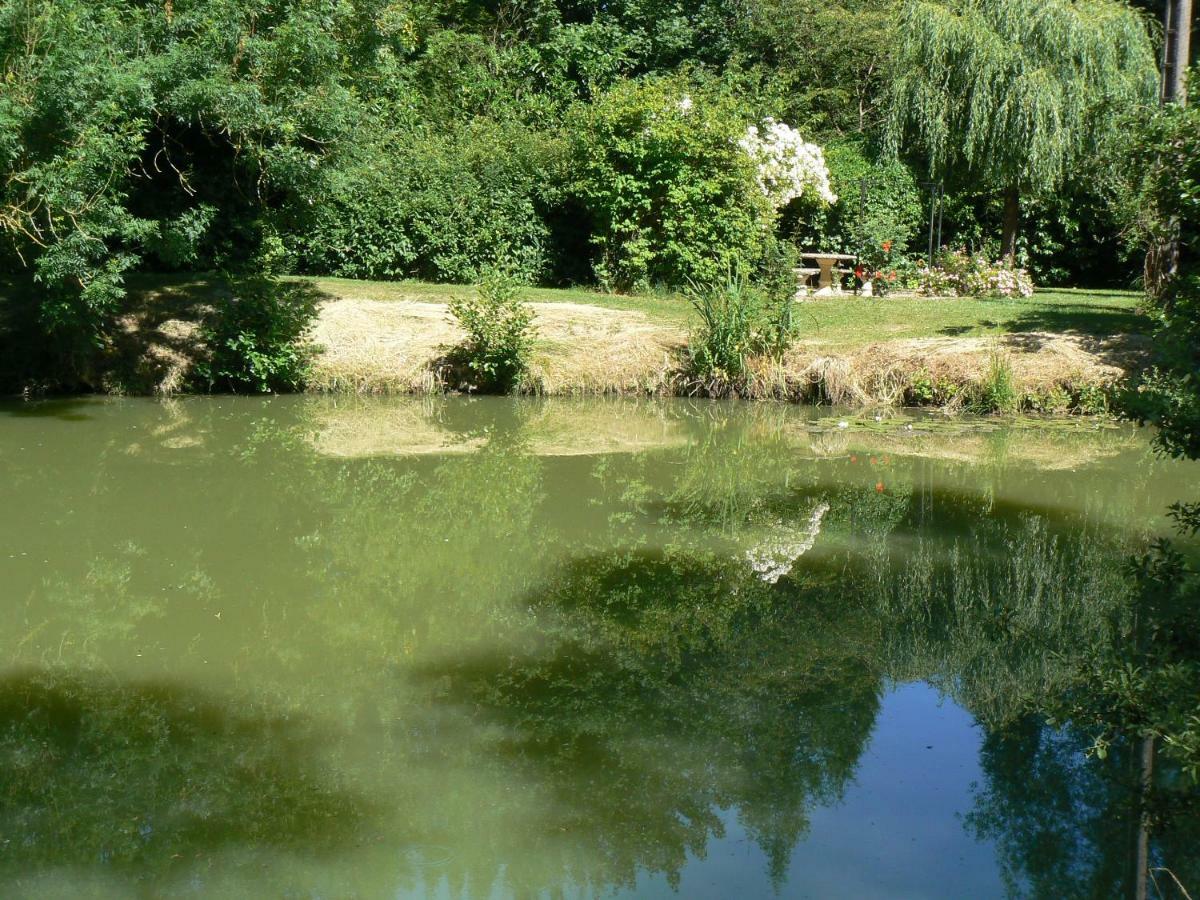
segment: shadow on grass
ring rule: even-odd
[[[954,325],[939,329],[937,334],[949,337],[965,336],[979,327],[1004,330],[1001,342],[1006,349],[1020,353],[1035,353],[1047,348],[1056,335],[1078,338],[1080,347],[1105,363],[1126,369],[1138,363],[1150,349],[1149,335],[1153,332],[1153,320],[1136,310],[1112,301],[1127,300],[1128,294],[1116,292],[1089,292],[1076,297],[1024,301],[1011,317],[999,321],[985,320],[975,325]]]
[[[38,320],[39,300],[28,289],[0,279],[0,395],[95,392],[172,393],[192,387],[195,365],[208,355],[202,339],[205,327],[214,323],[232,295],[228,284],[216,273],[171,274],[137,273],[126,279],[127,294],[111,324],[104,349],[86,349],[69,354],[48,338]],[[272,283],[272,288],[284,302],[321,302],[331,298],[311,281],[292,279]],[[57,415],[52,411],[31,411],[29,415]]]
[[[110,365],[116,382],[126,390],[136,393],[170,393],[187,388],[191,382],[196,364],[208,356],[203,341],[203,331],[214,323],[233,295],[227,283],[217,275],[163,275],[140,274],[129,279],[129,296],[114,342],[114,354]],[[271,288],[286,302],[317,304],[331,298],[308,280],[272,281]]]

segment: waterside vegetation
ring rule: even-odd
[[[666,390],[867,402],[919,402],[930,379],[943,403],[979,406],[981,372],[972,346],[961,377],[932,364],[859,357],[844,388],[820,372],[846,363],[788,360],[800,342],[826,340],[789,299],[801,250],[850,253],[858,262],[847,279],[879,299],[908,288],[1004,304],[1027,298],[1034,284],[1130,285],[1150,228],[1151,195],[1127,176],[1132,159],[1153,154],[1156,32],[1144,14],[1116,0],[1043,5],[1034,16],[1017,0],[879,0],[818,10],[794,1],[568,4],[544,0],[513,10],[471,3],[402,9],[376,0],[333,2],[202,0],[130,7],[120,0],[1,3],[0,158],[0,389],[7,391],[147,390],[163,382],[132,378],[117,365],[141,316],[172,320],[137,288],[155,273],[220,272],[193,333],[184,318],[160,356],[197,355],[196,377],[167,377],[171,390],[415,389]],[[599,289],[588,305],[641,305],[635,294],[674,297],[670,319],[688,318],[687,294],[707,298],[686,350],[659,347],[657,372],[640,358],[627,377],[555,375],[523,338],[504,362],[479,337],[516,326],[499,307],[470,305],[467,345],[445,348],[446,369],[382,383],[350,366],[305,292],[279,287],[278,275],[474,284],[497,269],[521,284]],[[1023,384],[1022,362],[1012,359],[1018,406],[1076,409],[1112,378],[1078,367]],[[892,318],[930,323],[913,338],[935,337],[976,313],[904,301]],[[605,342],[582,343],[576,371],[612,355]],[[864,333],[875,314],[854,303]],[[413,359],[393,351],[392,367],[412,367]],[[773,322],[755,324],[762,297]],[[382,322],[378,348],[394,338]]]

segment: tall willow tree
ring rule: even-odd
[[[1001,192],[1005,201],[1002,240],[1002,252],[1011,259],[1015,256],[1021,197],[1052,191],[1083,163],[1117,113],[1131,105],[1156,99],[1157,73],[1154,47],[1143,15],[1116,0],[909,0],[902,9],[889,106],[888,137],[891,146],[925,152],[934,177],[954,172]]]

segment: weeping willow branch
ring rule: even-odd
[[[1158,69],[1149,27],[1142,15],[1117,0],[950,0],[909,0],[903,8],[888,104],[887,140],[892,152],[915,151],[926,155],[935,178],[957,171],[1005,193],[1014,210],[1018,194],[1038,194],[1053,190],[1094,151],[1107,123],[1131,105],[1154,102]],[[1005,235],[1006,253],[1015,249],[1015,233]]]

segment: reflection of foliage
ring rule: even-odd
[[[1122,547],[1085,531],[1077,534],[1054,533],[1042,517],[1028,516],[975,526],[967,535],[941,547],[925,538],[887,562],[878,600],[893,672],[937,680],[986,723],[1000,725],[1030,705],[1041,705],[1061,690],[1068,679],[1072,661],[1083,648],[1109,634],[1107,617],[1122,610],[1129,591],[1119,572],[1114,572],[1110,562]]]
[[[801,556],[811,549],[820,533],[821,520],[830,508],[828,503],[820,503],[814,508],[807,521],[799,525],[788,525],[780,521],[774,524],[776,531],[759,544],[746,551],[746,559],[759,577],[767,583],[775,583],[782,577],[788,574]]]
[[[119,684],[95,672],[74,676],[47,671],[0,680],[0,835],[0,869],[103,864],[157,871],[172,869],[180,859],[230,846],[285,847],[312,852],[350,841],[366,811],[362,803],[338,785],[324,784],[310,757],[320,745],[316,734],[295,716],[285,720],[231,711],[218,701],[175,687]]]
[[[987,785],[977,791],[975,809],[967,817],[966,826],[981,840],[996,840],[1004,879],[1010,896],[1040,898],[1082,898],[1130,896],[1130,866],[1129,808],[1119,808],[1131,798],[1127,781],[1114,762],[1100,767],[1085,761],[1077,735],[1056,731],[1028,717],[1005,730],[988,735],[981,752]]]
[[[101,665],[115,653],[128,652],[129,646],[142,646],[141,637],[172,613],[184,608],[209,606],[218,593],[210,579],[199,567],[184,569],[172,583],[169,596],[164,590],[152,591],[139,581],[151,563],[144,548],[131,541],[107,553],[93,555],[83,570],[68,576],[60,572],[42,581],[41,589],[24,603],[12,603],[0,611],[0,622],[17,638],[9,663],[40,665],[69,659],[72,664]]]
[[[675,482],[667,500],[668,513],[673,521],[695,525],[706,524],[733,533],[762,513],[772,500],[790,501],[788,488],[796,475],[793,454],[778,421],[772,421],[769,412],[761,417],[753,413],[744,416],[718,412],[707,421],[699,442],[687,449],[682,472]]]
[[[529,600],[538,636],[525,654],[452,667],[464,700],[480,704],[508,728],[511,758],[552,779],[576,826],[587,822],[586,838],[603,846],[610,883],[630,885],[639,866],[677,874],[687,851],[698,852],[720,827],[711,809],[732,806],[770,859],[773,877],[781,879],[793,846],[807,828],[807,808],[836,800],[853,771],[874,719],[880,686],[856,637],[863,632],[853,613],[822,602],[815,589],[764,585],[744,563],[671,550],[663,556],[622,553],[574,562]]]
[[[966,826],[978,839],[996,842],[1004,879],[1012,897],[1069,899],[1133,897],[1136,867],[1138,744],[1119,737],[1104,760],[1084,754],[1091,737],[1071,728],[1054,729],[1030,715],[986,736],[980,757],[988,781],[976,790],[975,807],[966,818]],[[1155,841],[1149,865],[1159,871],[1157,897],[1184,899],[1186,895],[1175,890],[1176,881],[1188,886],[1200,880],[1200,860],[1194,852],[1200,837],[1200,818],[1188,806],[1160,807],[1153,821]]]
[[[1182,555],[1167,542],[1161,541],[1136,560],[1133,567],[1136,593],[1131,616],[1113,623],[1109,640],[1091,642],[1065,695],[1054,707],[1059,714],[1094,730],[1096,751],[1103,755],[1108,744],[1123,732],[1162,740],[1161,752],[1178,763],[1193,782],[1200,781],[1200,576],[1189,569]]]
[[[1087,804],[1128,825],[1127,807],[1107,779],[1127,745],[1116,741],[1108,760],[1086,759],[1076,730],[1023,739],[1027,710],[1044,711],[1085,652],[1129,628],[1128,586],[1119,567],[1150,491],[1096,489],[1107,468],[1085,474],[1034,467],[1019,436],[982,466],[974,449],[966,462],[915,456],[913,439],[846,429],[846,444],[811,460],[812,423],[792,407],[664,406],[696,439],[687,449],[593,455],[531,453],[543,406],[501,399],[417,403],[403,423],[432,424],[455,439],[407,443],[403,455],[320,455],[309,442],[330,402],[278,401],[181,402],[168,417],[148,403],[53,428],[94,428],[92,438],[49,447],[35,461],[14,451],[29,439],[0,431],[6,475],[0,498],[8,509],[39,509],[56,526],[55,549],[0,564],[15,602],[0,608],[0,658],[38,666],[58,657],[67,665],[235,684],[281,713],[267,718],[227,713],[216,733],[202,733],[171,696],[203,713],[216,701],[99,682],[62,682],[102,736],[134,735],[156,716],[171,727],[123,759],[186,770],[186,749],[246,759],[287,812],[289,765],[306,776],[319,806],[321,777],[367,784],[387,807],[387,835],[367,877],[394,877],[407,839],[467,848],[443,873],[466,896],[503,877],[518,895],[557,891],[566,881],[603,890],[655,872],[671,878],[736,815],[780,876],[816,805],[835,802],[853,774],[888,681],[930,680],[977,716],[986,731],[986,783],[972,823],[996,839],[1010,871],[1073,872],[1103,895],[1109,867],[1083,872],[1114,829]],[[153,770],[127,800],[78,790],[76,818],[107,813],[136,850],[142,820],[120,803],[147,806],[157,841],[179,792],[170,772]],[[763,583],[745,559],[757,542],[804,525],[821,503],[830,504],[814,547],[777,585]],[[244,799],[251,824],[230,826],[232,853],[301,845],[308,839],[266,834],[252,783]],[[101,841],[85,832],[62,851],[91,874]],[[40,731],[4,720],[13,744],[36,757]],[[192,774],[212,780],[212,809],[228,802],[225,770]],[[312,757],[310,716],[327,724],[326,756]],[[1164,826],[1154,836],[1164,863],[1183,844]],[[9,516],[0,535],[19,547],[29,520]],[[1141,489],[1163,483],[1163,469],[1130,473]],[[989,804],[1015,822],[1011,839],[992,823]],[[926,448],[952,452],[973,437],[956,434]],[[1048,842],[1029,843],[1040,802]],[[359,857],[340,857],[329,877],[342,878]],[[46,784],[65,817],[75,801]],[[96,461],[97,434],[116,449]],[[18,871],[39,864],[28,855],[15,857]],[[1179,771],[1160,764],[1164,788]],[[1062,509],[1033,506],[1044,493]],[[131,870],[157,861],[128,856]]]

